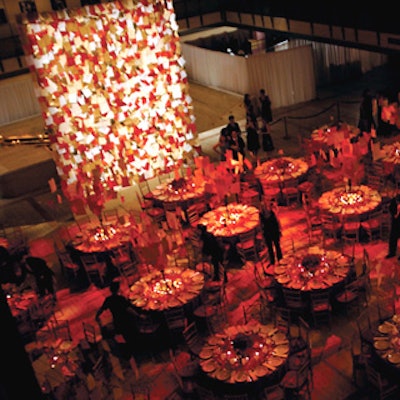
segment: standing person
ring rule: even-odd
[[[263,121],[263,122],[268,123],[272,122],[273,119],[272,116],[271,101],[269,97],[266,93],[264,89],[260,89],[259,93],[260,109],[260,114]]]
[[[239,132],[238,132],[234,130],[231,132],[231,136],[228,142],[229,143],[229,147],[232,151],[232,156],[234,160],[239,160],[239,158],[238,154],[241,153],[244,159],[245,155],[245,143]]]
[[[23,283],[26,275],[26,271],[21,265],[21,260],[19,256],[14,254],[11,254],[6,247],[0,245],[0,283],[13,283],[19,286]]]
[[[226,126],[226,131],[225,131],[227,136],[230,137],[232,133],[232,131],[235,131],[239,133],[240,135],[241,130],[239,125],[236,121],[234,116],[232,115],[231,114],[228,118],[228,123]]]
[[[219,271],[220,265],[223,261],[223,250],[214,235],[208,232],[205,225],[200,224],[197,226],[200,232],[200,238],[203,244],[202,249],[202,253],[206,256],[210,256],[214,271],[213,280],[219,280]],[[226,270],[224,279],[226,280]]]
[[[220,156],[220,161],[226,161],[226,151],[229,147],[229,143],[228,138],[226,134],[226,128],[223,128],[221,131],[218,142],[213,146],[213,150]]]
[[[389,238],[389,248],[388,253],[384,258],[391,258],[396,256],[398,239],[400,235],[400,196],[398,193],[391,201],[389,207],[389,212],[391,216],[391,224]]]
[[[246,136],[247,142],[247,148],[250,154],[254,161],[258,161],[258,154],[260,147],[260,145],[258,133],[253,121],[250,118],[247,122],[246,128],[247,138]]]
[[[263,231],[263,235],[267,245],[270,261],[271,264],[275,264],[276,258],[278,261],[283,258],[280,243],[280,239],[282,235],[280,223],[274,210],[274,203],[270,203],[269,206],[264,208],[260,213],[260,219]]]
[[[244,105],[246,112],[246,119],[247,121],[250,120],[252,121],[255,127],[257,127],[257,118],[252,99],[251,100],[250,94],[246,93],[244,96]]]
[[[111,312],[116,333],[121,334],[124,338],[128,348],[129,355],[133,355],[134,351],[139,348],[139,331],[137,327],[137,319],[138,315],[130,301],[120,293],[120,283],[117,281],[112,281],[109,287],[111,294],[107,297],[105,299],[103,303],[96,313],[95,318],[100,325],[100,317],[107,309]]]
[[[373,102],[371,93],[370,89],[366,88],[363,93],[361,102],[359,110],[359,118],[358,127],[361,132],[371,132],[371,128],[375,126],[373,115]]]
[[[274,150],[274,146],[273,142],[272,137],[269,131],[269,127],[267,123],[263,121],[262,128],[261,126],[262,145],[263,149],[265,152],[272,151]]]
[[[25,261],[25,266],[27,273],[32,274],[35,280],[37,288],[38,296],[43,297],[48,294],[52,295],[54,300],[56,299],[54,284],[55,278],[55,274],[53,270],[49,267],[44,259],[37,257],[31,256],[27,256],[24,261]]]

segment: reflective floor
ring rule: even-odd
[[[0,215],[2,223],[7,227],[5,232],[11,232],[13,226],[21,226],[28,243],[34,243],[39,239],[44,239],[49,245],[44,256],[57,274],[57,315],[65,319],[70,319],[74,335],[78,338],[82,336],[81,324],[83,320],[93,321],[94,314],[108,293],[108,289],[99,289],[93,286],[82,292],[71,292],[52,249],[60,227],[72,220],[73,216],[66,203],[59,204],[53,194],[46,190],[41,190],[12,199],[0,199]],[[276,123],[272,125],[272,135],[275,145],[275,150],[269,153],[261,152],[260,156],[261,160],[274,156],[281,148],[286,155],[301,156],[300,137],[321,124],[328,122],[332,111],[322,112],[338,100],[350,102],[341,108],[341,119],[352,124],[357,124],[358,112],[358,101],[364,88],[368,85],[373,91],[383,89],[388,83],[385,75],[372,74],[364,80],[328,88],[320,92],[319,100],[274,111],[274,118]],[[338,312],[333,317],[332,328],[313,329],[311,336],[312,345],[315,350],[314,385],[312,392],[312,400],[325,400],[362,399],[367,398],[368,388],[367,384],[358,389],[352,380],[352,367],[349,347],[351,335],[354,331],[354,315],[348,316]],[[388,294],[387,289],[398,282],[397,270],[398,264],[397,258],[386,260],[387,240],[379,240],[369,243],[363,242],[356,245],[356,257],[361,257],[364,247],[373,257],[374,262],[371,274],[373,289],[371,304]],[[250,265],[246,265],[241,268],[232,265],[228,270],[228,282],[227,286],[229,323],[243,322],[242,304],[251,305],[256,299],[257,293]],[[163,399],[178,386],[167,351],[156,357],[141,357],[138,361],[141,380],[151,383],[151,399]],[[282,246],[284,253],[308,246],[310,242],[306,229],[305,214],[301,208],[280,207],[279,214],[283,229]],[[101,398],[108,399],[129,399],[130,382],[136,380],[135,375],[127,370],[124,380],[114,376],[111,392],[105,391]],[[218,134],[225,118],[213,128],[199,134],[204,154],[216,161],[218,155],[211,149],[218,139]],[[240,116],[241,98],[233,95],[230,99],[235,107],[236,118],[244,131],[244,112]],[[198,97],[193,95],[195,108],[197,103],[206,104],[210,92],[204,89],[198,91]],[[134,193],[127,192],[125,205],[136,207]],[[335,180],[341,179],[327,167],[328,178]],[[294,119],[283,120],[285,116],[298,117],[315,116],[309,119]],[[201,115],[196,115],[196,119],[207,118],[207,109],[203,108]],[[331,247],[343,251],[342,244],[331,242]],[[231,109],[223,111],[226,118],[231,113]],[[390,137],[381,141],[393,141],[396,137]],[[218,97],[218,91],[212,91],[212,95]]]

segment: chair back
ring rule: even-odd
[[[303,309],[305,306],[305,304],[302,297],[302,293],[301,290],[291,289],[285,288],[285,286],[282,290],[285,303],[288,308],[295,310]]]
[[[366,373],[368,382],[377,389],[381,391],[382,385],[382,379],[380,373],[376,370],[375,366],[370,362],[367,362],[365,367],[366,369]]]
[[[58,320],[54,319],[50,321],[50,322],[54,335],[56,339],[60,339],[66,341],[72,341],[72,335],[69,320]]]
[[[187,325],[187,320],[183,307],[173,307],[175,308],[171,308],[164,310],[164,315],[167,326],[170,331],[175,331],[182,332]]]
[[[96,330],[95,325],[92,324],[88,322],[83,321],[82,324],[83,331],[84,337],[89,344],[97,344],[99,340],[98,337]]]

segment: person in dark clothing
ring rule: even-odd
[[[260,143],[258,133],[256,128],[252,120],[248,120],[247,122],[246,131],[247,135],[246,140],[247,138],[247,148],[253,159],[255,162],[258,158],[258,154],[260,147]]]
[[[0,283],[11,283],[15,284],[19,286],[24,282],[26,275],[26,270],[23,268],[21,268],[21,258],[17,255],[11,254],[6,247],[0,245]]]
[[[257,117],[250,94],[246,93],[244,96],[244,105],[246,112],[246,119],[247,121],[251,120],[253,123],[255,128],[256,126],[257,128]]]
[[[119,293],[120,289],[120,283],[117,281],[112,281],[109,287],[111,294],[107,297],[105,299],[103,303],[96,313],[95,318],[98,323],[100,323],[100,316],[107,310],[111,311],[115,332],[122,335],[127,345],[129,354],[132,355],[139,346],[139,331],[137,327],[137,319],[139,315],[129,300]]]
[[[236,131],[239,135],[241,132],[241,130],[239,125],[235,120],[235,119],[234,115],[230,115],[228,118],[228,123],[225,128],[227,129],[224,132],[227,137],[231,137],[232,135],[232,131]]]
[[[282,257],[282,252],[280,244],[281,233],[281,229],[279,221],[273,208],[273,203],[270,203],[269,207],[264,208],[260,213],[260,219],[263,231],[264,238],[267,245],[270,261],[271,264],[275,264],[276,259],[279,261]]]
[[[273,118],[272,119],[272,114],[271,101],[269,97],[266,93],[264,89],[260,89],[259,94],[260,110],[260,114],[263,121],[263,122],[268,123],[272,122]]]
[[[369,89],[365,89],[363,93],[362,99],[359,110],[359,118],[358,127],[361,132],[371,132],[371,128],[374,127],[375,129],[375,124],[373,116],[373,101],[372,96]]]
[[[237,154],[241,153],[244,158],[245,156],[245,143],[239,132],[235,131],[232,131],[228,142],[229,146],[229,149],[232,150],[232,158],[235,160],[239,160],[239,155]]]
[[[24,261],[25,261],[25,266],[27,273],[32,274],[35,280],[37,288],[38,296],[43,297],[48,294],[52,295],[55,300],[55,287],[54,289],[55,274],[53,270],[49,267],[44,259],[37,257],[31,256],[27,256]]]
[[[396,195],[391,201],[389,207],[389,212],[391,216],[391,225],[389,237],[389,248],[388,253],[385,258],[391,258],[396,256],[398,239],[400,235],[400,195]]]
[[[219,271],[220,265],[223,261],[223,250],[214,235],[207,231],[206,226],[200,224],[197,226],[200,231],[200,238],[203,243],[202,250],[203,255],[211,257],[211,261],[213,265],[214,269],[214,273],[213,280],[219,280]]]
[[[262,140],[262,144],[263,150],[266,152],[275,150],[272,138],[268,124],[265,122],[263,122],[262,126],[260,131]]]

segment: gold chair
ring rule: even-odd
[[[199,358],[199,354],[204,344],[204,338],[200,334],[198,330],[195,322],[193,321],[186,326],[182,332],[184,340],[189,351],[193,359],[194,358]]]
[[[371,389],[375,391],[377,396],[378,396],[379,400],[399,398],[400,394],[400,387],[397,382],[391,382],[383,376],[377,366],[370,360],[366,364],[366,373],[367,379],[369,383],[372,387]]]
[[[185,352],[178,353],[172,349],[169,349],[169,354],[172,365],[174,374],[177,380],[182,393],[185,396],[192,396],[195,392],[196,376],[198,372],[199,368],[199,364],[198,359],[186,359],[192,356]]]
[[[80,255],[80,259],[83,267],[87,275],[89,281],[95,285],[100,287],[104,287],[105,283],[105,274],[107,265],[105,261],[99,259],[97,255],[93,253],[86,253]]]
[[[363,232],[367,235],[369,241],[378,240],[382,238],[382,223],[383,213],[382,209],[377,209],[370,213],[367,220],[361,222],[361,228]]]
[[[298,206],[300,203],[300,192],[298,188],[298,180],[293,178],[294,179],[289,179],[285,181],[284,180],[283,186],[281,190],[283,200],[286,206],[295,205],[293,206]]]
[[[327,323],[330,328],[332,324],[332,308],[330,294],[330,290],[326,289],[324,290],[313,290],[310,292],[311,312],[313,320],[314,326],[318,327]]]
[[[69,320],[60,320],[54,319],[50,321],[50,325],[56,339],[60,339],[64,341],[72,341],[72,335]]]
[[[130,242],[124,242],[119,245],[111,250],[111,257],[114,264],[118,269],[122,264],[127,264],[132,262],[132,250]]]
[[[311,399],[311,372],[312,367],[310,361],[303,363],[299,369],[292,370],[288,370],[285,374],[281,381],[280,386],[284,389],[286,398],[299,398],[306,399]]]

